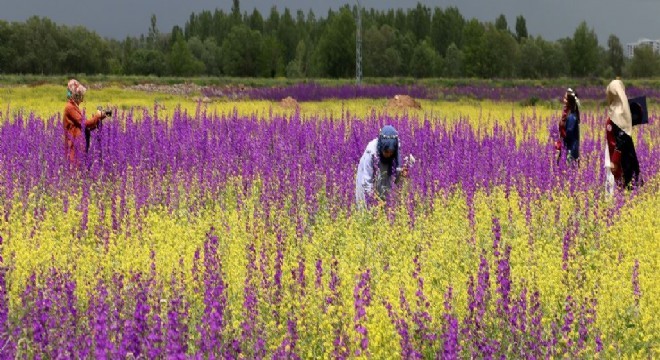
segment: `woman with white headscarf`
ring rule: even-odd
[[[74,162],[77,157],[77,147],[81,147],[80,138],[83,131],[88,132],[97,128],[101,120],[105,118],[108,114],[99,110],[90,118],[83,118],[81,110],[79,106],[84,100],[86,89],[81,83],[72,78],[68,83],[67,88],[67,103],[64,110],[63,117],[63,125],[65,132],[65,144],[68,160]]]
[[[606,125],[606,139],[605,162],[607,180],[606,181],[606,188],[609,194],[613,193],[615,184],[621,188],[629,188],[638,184],[640,171],[639,164],[631,135],[632,133],[632,118],[630,109],[623,82],[619,79],[611,81],[606,90],[606,95],[608,106],[608,117]]]

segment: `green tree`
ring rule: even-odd
[[[396,75],[400,70],[402,58],[396,47],[397,41],[397,30],[388,25],[384,25],[379,28],[374,25],[367,30],[363,36],[363,56],[364,72],[365,76],[375,76],[379,77]]]
[[[537,37],[537,43],[542,51],[541,63],[540,68],[542,77],[549,77],[551,78],[563,76],[568,76],[570,73],[565,46],[558,42],[550,42]]]
[[[61,64],[56,60],[56,55],[62,46],[66,45],[56,24],[49,19],[33,16],[26,20],[25,23],[20,23],[14,26],[14,30],[12,36],[12,41],[13,45],[16,50],[16,71],[23,73],[44,74],[48,75],[57,73],[61,70],[57,67]]]
[[[304,40],[300,40],[296,48],[296,55],[294,59],[287,65],[286,72],[286,76],[290,78],[302,78],[308,75],[307,74],[309,63],[309,53],[307,44]]]
[[[380,76],[387,77],[397,76],[401,74],[402,61],[402,57],[399,51],[394,47],[392,46],[387,48],[384,52],[382,56],[382,62],[378,72]]]
[[[322,76],[339,77],[352,77],[355,73],[355,21],[352,13],[348,8],[344,7],[334,16],[330,20],[318,43],[315,53],[315,61],[318,65]]]
[[[183,37],[183,38],[188,39],[192,38],[193,36],[184,37],[184,32],[182,30],[179,26],[175,25],[172,30],[169,41],[169,47],[171,48],[179,37]],[[195,34],[194,37],[198,37]]]
[[[223,63],[223,73],[230,76],[254,77],[260,73],[261,68],[260,64],[262,49],[262,37],[260,33],[251,29],[245,25],[241,25],[233,28],[225,40],[222,45]]]
[[[233,0],[232,2],[231,15],[231,22],[232,26],[237,26],[241,24],[242,23],[242,19],[240,7],[240,1],[238,0]]]
[[[143,47],[142,49],[138,49],[131,53],[127,66],[125,66],[125,70],[128,74],[161,76],[165,74],[166,66],[166,57],[161,51],[145,49]]]
[[[465,20],[458,9],[455,7],[447,7],[444,12],[439,8],[434,9],[431,26],[431,43],[438,53],[443,56],[445,55],[449,45],[453,43],[459,48],[461,48],[463,43],[462,41],[463,31],[465,24]]]
[[[192,36],[196,36],[200,39],[203,40],[211,36],[213,32],[214,24],[213,16],[211,12],[207,10],[203,10],[205,11],[200,12],[198,16],[198,21],[197,32]],[[190,37],[186,38],[189,39]]]
[[[397,35],[395,47],[401,55],[401,59],[403,66],[401,73],[398,75],[405,76],[411,75],[410,70],[412,69],[408,66],[411,62],[414,50],[417,45],[414,39],[414,35],[409,31],[403,34],[399,33],[399,37]]]
[[[425,39],[429,36],[430,32],[431,24],[431,10],[427,7],[421,4],[422,3],[417,3],[417,7],[409,11],[407,24],[409,25],[408,29],[412,32],[415,37],[416,41],[421,41]]]
[[[123,61],[122,44],[120,41],[113,39],[109,39],[107,43],[107,48],[109,53],[107,61],[108,65],[108,70],[110,74],[115,75],[123,75],[125,72],[123,66]]]
[[[453,43],[448,46],[445,58],[445,62],[444,75],[450,77],[454,77],[454,78],[463,76],[463,68],[464,56],[462,51]]]
[[[481,76],[484,72],[482,68],[485,66],[484,62],[490,60],[484,58],[483,39],[485,32],[484,26],[476,19],[473,19],[467,22],[463,30],[463,39],[464,45],[462,50],[464,54],[464,71],[466,76]]]
[[[624,62],[624,58],[623,47],[618,37],[612,34],[608,37],[608,52],[607,56],[608,60],[608,64],[611,68],[615,76],[621,76]]]
[[[543,49],[538,44],[536,39],[532,38],[523,38],[520,48],[520,56],[518,66],[518,73],[520,77],[533,79],[542,77],[542,70],[541,66],[543,59]]]
[[[264,21],[262,16],[259,11],[255,8],[250,16],[248,20],[249,25],[251,29],[260,32],[260,33],[264,31]]]
[[[465,41],[464,53],[465,53],[464,64],[466,75],[489,78],[494,77],[513,77],[515,68],[518,57],[518,46],[510,31],[500,30],[491,24],[484,26],[476,20],[471,20],[466,26],[464,35]]]
[[[376,25],[374,25],[364,31],[363,38],[362,52],[363,62],[363,70],[365,76],[381,76],[380,72],[381,66],[381,57],[388,45],[384,36]]]
[[[516,19],[516,23],[515,27],[516,33],[516,38],[518,42],[522,42],[523,40],[524,39],[528,37],[528,33],[525,18],[521,15],[519,15]]]
[[[261,57],[259,64],[260,64],[260,75],[267,77],[274,77],[283,75],[284,71],[284,48],[278,39],[275,35],[266,35],[263,41]]]
[[[60,51],[52,55],[59,65],[60,71],[64,73],[85,73],[92,74],[105,73],[109,71],[108,61],[111,54],[105,41],[96,34],[81,26],[70,28],[64,27],[60,30],[66,45],[60,48]]]
[[[489,25],[482,39],[482,50],[480,53],[481,57],[479,61],[481,71],[480,75],[483,77],[513,77],[517,60],[519,55],[518,45],[516,41],[508,30],[501,30]]]
[[[147,38],[147,44],[148,48],[152,49],[156,48],[157,44],[158,41],[160,37],[160,33],[157,26],[157,18],[155,14],[152,14],[151,17],[150,21],[150,25]]]
[[[660,55],[655,52],[651,46],[647,45],[635,47],[634,55],[630,65],[630,73],[632,77],[654,77],[660,75]]]
[[[199,75],[204,71],[205,67],[203,63],[195,58],[190,50],[184,38],[178,38],[172,48],[167,59],[169,74],[176,76],[186,76]]]
[[[16,58],[16,53],[15,48],[11,42],[13,29],[11,25],[5,21],[0,20],[0,73],[10,73],[15,72],[13,64]]]
[[[597,37],[593,29],[588,27],[584,20],[576,29],[572,40],[568,48],[569,61],[572,75],[577,76],[594,76],[598,74],[600,70],[600,50]]]
[[[427,41],[422,41],[414,49],[410,64],[410,74],[417,78],[421,78],[430,77],[436,74],[440,57],[439,56]]]
[[[277,32],[277,39],[282,47],[282,53],[283,61],[287,63],[295,58],[295,53],[299,38],[298,34],[296,30],[296,25],[288,8],[286,8],[280,20]]]
[[[270,13],[268,18],[264,24],[264,34],[272,34],[276,33],[279,28],[280,15],[275,5],[271,9]]]
[[[405,12],[401,9],[397,9],[395,12],[394,16],[394,20],[393,24],[396,29],[401,33],[405,33],[409,31],[408,23],[408,19]]]
[[[225,14],[222,10],[216,9],[212,17],[211,36],[213,36],[217,44],[222,44],[231,30],[232,28],[232,24],[229,15]]]
[[[204,67],[203,73],[210,75],[220,75],[221,73],[220,65],[222,57],[221,49],[216,43],[214,38],[210,37],[203,41],[202,41],[197,37],[193,37],[187,40],[188,47],[195,58],[203,63]]]
[[[508,26],[508,24],[506,18],[504,14],[500,14],[498,18],[496,19],[495,24],[495,28],[498,30],[505,31],[509,31]]]

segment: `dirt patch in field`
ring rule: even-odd
[[[299,108],[300,105],[299,104],[296,99],[295,99],[290,96],[289,96],[280,101],[280,105],[285,108]]]
[[[405,109],[407,108],[422,109],[421,104],[410,96],[406,95],[395,95],[393,99],[388,100],[386,108],[391,109]]]
[[[168,85],[146,84],[140,84],[138,85],[129,86],[128,89],[139,91],[149,92],[154,93],[161,93],[173,95],[188,96],[194,94],[198,94],[201,90],[201,86],[194,84],[180,84]]]

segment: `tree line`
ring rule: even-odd
[[[75,73],[129,75],[275,77],[303,78],[310,77],[346,78],[355,76],[357,7],[346,5],[337,10],[329,10],[325,17],[317,17],[313,11],[292,13],[287,7],[282,12],[273,6],[266,16],[256,10],[241,12],[240,0],[234,0],[230,12],[219,9],[191,14],[183,26],[174,26],[168,33],[158,30],[156,15],[152,15],[147,34],[118,40],[104,38],[84,27],[59,25],[44,17],[32,17],[23,22],[0,21],[0,74],[39,74],[50,75]],[[552,78],[564,76],[587,77],[660,77],[660,56],[649,47],[638,47],[632,59],[625,59],[622,44],[617,36],[610,34],[606,47],[600,46],[594,30],[583,21],[575,30],[573,36],[554,41],[528,35],[526,20],[522,15],[515,18],[515,26],[510,26],[503,14],[490,22],[466,19],[456,7],[432,8],[418,3],[415,8],[382,10],[362,9],[362,48],[363,72],[365,77],[385,77],[408,76],[417,78],[440,77],[519,78]]]

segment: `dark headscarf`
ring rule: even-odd
[[[399,140],[398,133],[393,126],[387,125],[382,128],[379,134],[377,146],[379,161],[389,166],[388,171],[389,175],[393,174],[397,167],[399,167],[401,162],[399,152]],[[383,151],[390,150],[394,152],[390,158],[384,158]]]

